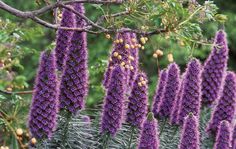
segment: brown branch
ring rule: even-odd
[[[48,28],[55,29],[73,30],[82,31],[94,34],[107,33],[114,33],[118,31],[118,29],[111,28],[109,29],[105,28],[90,20],[89,18],[73,9],[73,8],[66,6],[66,5],[74,3],[83,3],[104,4],[121,4],[122,2],[123,1],[107,0],[79,0],[61,1],[57,1],[56,3],[48,5],[40,9],[31,11],[21,11],[10,6],[5,3],[1,0],[0,1],[0,9],[2,9],[18,17],[26,19],[30,19],[39,24]],[[43,20],[38,17],[39,16],[47,12],[56,8],[58,7],[62,7],[71,11],[85,20],[85,21],[90,25],[83,28],[76,28],[62,27],[57,24],[53,24]],[[132,29],[122,29],[123,32],[133,32],[138,34],[149,35],[159,34],[164,32],[168,31],[164,29],[159,29],[149,32],[145,32],[138,30]],[[117,17],[123,15],[129,14],[131,12],[126,11],[118,13],[109,15],[105,15],[100,18],[113,17]],[[94,28],[98,29],[98,31],[96,31],[90,30]]]
[[[12,92],[7,91],[3,90],[0,90],[0,94],[1,93],[9,95],[16,94],[20,95],[27,94],[31,94],[34,92],[32,90],[26,91]]]

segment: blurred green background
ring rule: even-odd
[[[46,49],[54,47],[55,31],[41,26],[29,20],[25,20],[17,18],[2,10],[0,10],[0,67],[4,66],[4,70],[0,68],[0,90],[15,91],[32,90],[35,74],[37,69],[40,52]],[[150,100],[151,100],[155,90],[158,75],[157,72],[157,59],[153,58],[153,54],[155,50],[160,49],[164,51],[164,56],[159,59],[160,69],[164,68],[168,65],[167,54],[169,53],[173,53],[174,59],[184,72],[186,63],[192,56],[198,58],[203,62],[207,57],[212,47],[208,45],[199,45],[191,46],[181,40],[174,40],[171,35],[167,39],[166,35],[158,35],[151,37],[145,46],[145,50],[140,50],[140,68],[148,74],[149,80],[149,90]],[[89,95],[87,99],[87,107],[93,107],[100,103],[103,99],[104,93],[101,83],[106,66],[109,53],[112,48],[112,39],[105,39],[105,34],[95,35],[88,34],[89,61],[90,85]],[[224,1],[220,0],[214,0],[215,4],[220,8],[218,12],[227,15],[228,19],[225,24],[225,29],[228,35],[228,40],[230,51],[229,70],[236,70],[236,26],[236,0],[230,0]],[[29,108],[29,104],[31,100],[31,95],[10,95],[10,96],[0,93],[0,100],[13,100],[9,104],[18,105],[13,98],[20,98],[19,102],[22,108],[17,109],[14,107],[10,113],[16,114],[22,117],[23,121],[16,121],[18,122],[17,126],[25,127],[26,118],[25,116]],[[39,8],[35,1],[29,0],[2,0],[12,6],[21,10],[34,10],[35,8]],[[209,20],[208,22],[200,24],[204,36],[208,41],[212,41],[215,33],[218,29],[218,23]],[[94,8],[100,12],[98,7],[86,5],[86,11],[88,16],[93,20],[102,13],[93,13]],[[49,14],[42,16],[47,20],[52,20],[52,14],[48,13]],[[5,106],[3,102],[0,102],[0,107],[4,105]],[[200,0],[200,4],[204,3],[204,0]],[[0,145],[1,143],[1,130],[0,132]],[[1,125],[1,118],[0,120],[0,127]]]

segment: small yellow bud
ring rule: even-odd
[[[128,66],[126,63],[125,68],[129,69],[130,68],[129,65]]]
[[[145,41],[148,41],[148,38],[146,37],[144,37]]]
[[[120,55],[118,55],[118,59],[121,60],[122,58],[122,56]]]
[[[146,81],[142,81],[140,82],[144,85],[146,85]]]
[[[113,55],[115,57],[116,57],[120,54],[118,52],[114,52]]]
[[[145,30],[145,26],[141,26],[141,29],[144,30]]]
[[[120,41],[118,42],[123,43],[123,39],[122,38],[118,40]]]
[[[129,44],[125,44],[125,49],[129,49],[130,47],[130,45]]]
[[[112,60],[111,56],[109,59],[110,63]]]
[[[129,59],[133,61],[134,59],[134,57],[133,56],[129,56]]]
[[[117,44],[120,42],[119,39],[116,39],[115,42]]]
[[[142,86],[142,83],[140,82],[138,82],[138,86],[142,87],[140,86]]]
[[[138,47],[141,48],[143,46],[140,44],[138,44]]]
[[[110,34],[106,34],[106,38],[109,39],[111,38]]]
[[[0,149],[5,149],[5,147],[3,146],[1,146]]]
[[[173,54],[171,53],[170,52],[167,56],[167,58],[170,63],[174,61]]]
[[[31,142],[33,145],[37,143],[37,142],[36,138],[32,138],[31,141]]]
[[[145,44],[146,42],[145,38],[143,37],[141,37],[140,40],[142,44]]]
[[[167,35],[166,34],[165,39],[169,39],[170,37],[171,36]]]
[[[136,39],[134,38],[133,38],[130,40],[134,43],[136,43]]]
[[[125,64],[125,62],[121,62],[121,66],[124,66]]]
[[[12,88],[11,87],[7,87],[6,90],[10,92],[12,91]]]
[[[20,128],[19,127],[16,131],[16,133],[19,137],[20,136],[23,134],[23,130]]]
[[[130,70],[134,70],[134,67],[132,66],[130,66]]]
[[[9,56],[11,56],[11,53],[9,52],[6,54]]]
[[[146,48],[143,46],[141,46],[141,49],[144,50]]]
[[[184,46],[186,44],[182,41],[183,40],[179,41],[180,46]]]
[[[131,48],[134,49],[136,47],[133,45],[131,45]]]
[[[8,145],[7,147],[6,145],[4,149],[9,149]]]
[[[142,77],[140,77],[140,81],[143,81],[145,79]]]
[[[158,56],[157,53],[154,53],[153,56],[155,58],[159,57]]]
[[[157,49],[155,53],[158,55],[156,56],[163,56],[163,51],[162,51],[158,49],[158,51]]]

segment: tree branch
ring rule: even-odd
[[[34,92],[32,90],[26,91],[12,92],[7,91],[3,90],[0,90],[0,94],[1,93],[9,95],[16,94],[20,95],[25,94],[31,94]]]
[[[72,8],[66,5],[68,5],[74,3],[82,3],[103,4],[120,4],[124,1],[108,0],[78,0],[62,1],[58,1],[55,3],[46,6],[40,9],[31,11],[25,11],[25,12],[14,8],[8,5],[1,0],[0,1],[0,9],[2,9],[18,17],[26,19],[30,19],[39,24],[48,28],[55,29],[74,30],[87,32],[92,34],[109,33],[114,33],[118,31],[118,29],[112,28],[108,29],[103,27],[99,25],[106,17],[116,17],[129,14],[131,12],[127,11],[126,11],[114,14],[101,16],[97,22],[96,23],[90,20],[89,18],[82,14],[78,12]],[[84,20],[90,25],[83,28],[77,28],[61,27],[60,25],[51,23],[43,20],[38,17],[39,16],[58,7],[62,7],[71,11],[75,14],[84,19]],[[146,35],[150,35],[159,34],[168,31],[165,29],[157,29],[153,31],[149,32],[139,31],[141,30],[129,29],[122,29],[123,32],[131,32],[131,31],[138,34]],[[94,28],[98,29],[95,31],[91,30]]]

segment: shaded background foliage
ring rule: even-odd
[[[26,21],[15,17],[1,10],[0,11],[0,66],[2,66],[4,60],[4,70],[0,68],[0,89],[11,91],[31,90],[32,89],[40,52],[46,49],[54,47],[55,31],[43,27],[28,20]],[[164,34],[162,35],[156,35],[151,38],[145,46],[145,50],[140,50],[140,67],[148,74],[149,80],[149,95],[151,100],[155,90],[158,69],[157,64],[157,60],[152,56],[155,50],[160,49],[164,51],[164,56],[159,59],[160,68],[165,68],[169,62],[167,60],[166,56],[169,52],[173,53],[176,63],[179,64],[182,70],[184,69],[187,62],[191,56],[197,57],[203,62],[212,48],[208,45],[188,44],[188,39],[180,38],[177,41],[175,35],[170,35]],[[86,101],[87,107],[96,107],[102,101],[104,94],[101,84],[103,78],[103,74],[107,65],[108,55],[112,48],[112,39],[105,39],[105,34],[95,35],[88,34],[89,66],[90,84],[89,95]],[[8,129],[3,129],[6,125],[1,118],[2,112],[6,113],[10,121],[12,118],[15,122],[10,125],[13,129],[18,128],[26,128],[25,123],[31,97],[30,95],[24,95],[20,96],[16,95],[5,95],[0,93],[0,109],[3,107],[10,107],[7,111],[3,111],[0,113],[0,130],[6,131],[12,131]],[[236,41],[236,30],[235,26],[236,22],[236,1],[232,0],[228,0],[227,2],[220,0],[214,0],[215,4],[219,7],[219,12],[227,15],[228,19],[225,24],[225,28],[228,35],[229,46],[230,50],[229,67],[230,70],[236,70],[235,60],[236,58],[236,49],[235,45]],[[15,1],[11,0],[3,0],[8,4],[21,10],[32,10],[39,7],[33,0],[19,0]],[[85,5],[87,15],[93,20],[103,14],[103,9],[116,12],[116,7],[102,8],[98,5]],[[200,25],[204,36],[211,40],[218,28],[218,24],[214,22],[209,22]],[[43,15],[44,19],[51,20],[53,15],[50,13]],[[127,17],[124,21],[129,26],[134,26]],[[1,131],[0,132],[0,146],[5,138],[10,136],[1,136]],[[204,3],[204,0],[199,0],[199,3]],[[143,25],[144,22],[140,22],[139,26]],[[156,24],[161,23],[157,19]],[[42,1],[40,5],[45,5]],[[93,13],[95,8],[97,13]]]

